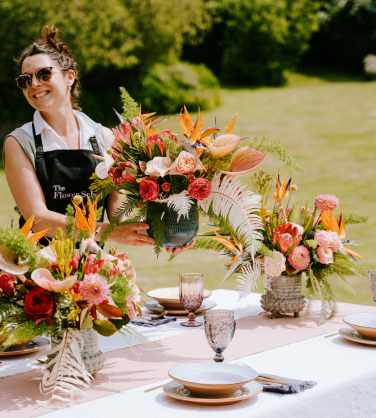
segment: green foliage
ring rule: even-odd
[[[128,315],[128,311],[127,300],[133,292],[133,283],[126,277],[120,276],[115,278],[115,281],[111,284],[110,293],[111,298],[113,299],[117,307],[119,308],[123,315]]]
[[[147,222],[150,226],[152,233],[154,241],[154,248],[157,258],[161,252],[163,247],[164,235],[165,226],[163,222],[161,222],[162,214],[168,210],[166,204],[155,203],[150,201],[148,205],[147,216]]]
[[[290,167],[297,171],[307,171],[296,163],[292,157],[288,153],[286,149],[282,143],[278,139],[270,140],[265,137],[260,138],[259,140],[256,136],[253,141],[248,144],[251,147],[268,154],[273,153],[277,154],[282,162],[284,162]]]
[[[344,222],[346,225],[353,224],[359,224],[368,222],[369,216],[361,215],[355,213],[349,212],[345,212],[344,215]]]
[[[305,243],[310,247],[308,248],[315,249],[318,247],[318,242],[314,240],[306,240]]]
[[[90,179],[94,181],[90,184],[90,190],[92,190],[96,193],[99,189],[100,190],[103,198],[112,193],[116,190],[116,185],[113,181],[109,176],[107,178],[103,179],[99,179],[97,175],[94,173]]]
[[[240,85],[281,85],[284,81],[283,71],[296,65],[303,53],[307,50],[312,33],[318,29],[319,23],[318,12],[322,2],[317,0],[214,0],[208,3],[208,9],[216,23],[211,32],[207,35],[205,44],[194,47],[186,47],[184,57],[194,62],[204,62],[223,82]]]
[[[75,239],[75,210],[73,206],[74,205],[69,204],[66,209],[65,215],[67,219],[66,218],[65,229],[65,236],[71,240],[73,243]]]
[[[258,251],[258,254],[264,255],[265,256],[270,257],[274,259],[275,257],[272,250],[271,250],[263,243],[261,247]]]
[[[209,250],[213,250],[219,252],[224,250],[225,248],[220,242],[206,238],[203,238],[197,237],[195,241],[195,245],[192,247],[188,249],[191,250],[202,250],[200,249]]]
[[[139,113],[139,104],[135,101],[124,87],[120,87],[121,97],[122,104],[123,110],[122,116],[126,121],[131,122],[133,118],[135,118]]]
[[[111,322],[107,320],[104,320],[97,319],[93,320],[93,329],[101,335],[104,336],[108,337],[114,334],[117,330],[116,326]]]
[[[219,82],[212,72],[203,65],[196,65],[177,61],[169,64],[158,63],[151,67],[142,82],[142,102],[145,107],[154,111],[168,113],[178,112],[185,105],[190,109],[196,109],[199,107],[203,110],[210,109],[220,104],[220,97]]]
[[[204,177],[209,178],[213,177],[216,172],[221,171],[230,171],[230,167],[232,158],[236,150],[235,150],[229,154],[221,159],[215,158],[208,152],[204,152],[204,154],[201,159],[201,160],[203,164],[206,168],[211,170],[209,174]]]
[[[300,214],[301,204],[301,199],[298,203],[293,206],[290,213],[288,217],[288,221],[292,223],[298,223],[299,218]]]

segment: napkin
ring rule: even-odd
[[[272,377],[288,381],[294,383],[291,385],[284,385],[280,384],[272,385],[264,385],[260,383],[263,387],[264,392],[273,392],[283,394],[294,394],[302,392],[317,385],[317,383],[312,381],[305,381],[277,376],[268,374],[262,374],[266,376]]]
[[[138,317],[133,320],[129,321],[133,324],[145,327],[149,327],[149,328],[158,326],[164,324],[174,321],[176,321],[176,317],[170,317],[166,316],[160,319],[154,320],[151,322],[147,321],[141,317]]]

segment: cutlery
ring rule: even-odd
[[[160,385],[143,391],[146,392],[144,393],[150,392],[154,390],[159,389],[164,387],[164,383],[163,385]]]
[[[254,380],[256,381],[263,384],[272,385],[280,384],[285,385],[293,385],[296,383],[281,379],[280,379],[265,375],[261,374],[259,374],[257,378]],[[250,368],[254,370],[252,367],[244,363],[240,362],[236,362],[236,364],[241,366]]]
[[[323,337],[326,338],[327,338],[340,334],[337,332],[326,336]]]

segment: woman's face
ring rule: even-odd
[[[52,78],[47,82],[41,82],[37,80],[35,74],[33,75],[31,88],[23,90],[23,93],[30,105],[37,110],[50,112],[66,106],[66,105],[71,106],[69,86],[73,84],[75,76],[74,70],[63,71],[58,68],[52,68]],[[33,73],[40,68],[49,67],[60,67],[57,61],[53,60],[48,54],[38,54],[26,58],[22,65],[22,73]]]

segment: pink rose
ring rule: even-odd
[[[337,252],[342,246],[342,244],[337,232],[331,231],[327,231],[330,235],[332,238],[332,242],[330,246],[333,252]]]
[[[157,199],[158,197],[159,190],[159,186],[155,179],[144,179],[140,184],[140,194],[142,198],[146,200],[153,201]]]
[[[188,187],[188,192],[190,196],[198,200],[202,200],[206,198],[210,195],[211,191],[211,183],[206,179],[202,177],[201,177],[191,183]]]
[[[327,231],[321,230],[317,230],[315,233],[314,240],[318,242],[320,246],[325,247],[329,247],[331,246],[333,242],[333,238],[332,237]]]
[[[8,297],[14,296],[15,292],[15,286],[17,283],[17,278],[16,278],[10,274],[4,273],[0,275],[0,298],[2,293],[3,294]]]
[[[169,191],[171,189],[171,185],[170,184],[166,182],[167,183],[163,183],[162,186],[161,185],[163,191]]]
[[[199,169],[199,167],[196,161],[195,157],[186,151],[181,151],[180,153],[174,162],[171,167],[170,174],[185,175],[193,174],[195,171]]]
[[[321,246],[317,248],[316,252],[318,256],[320,264],[328,264],[333,263],[333,252],[330,248]]]

